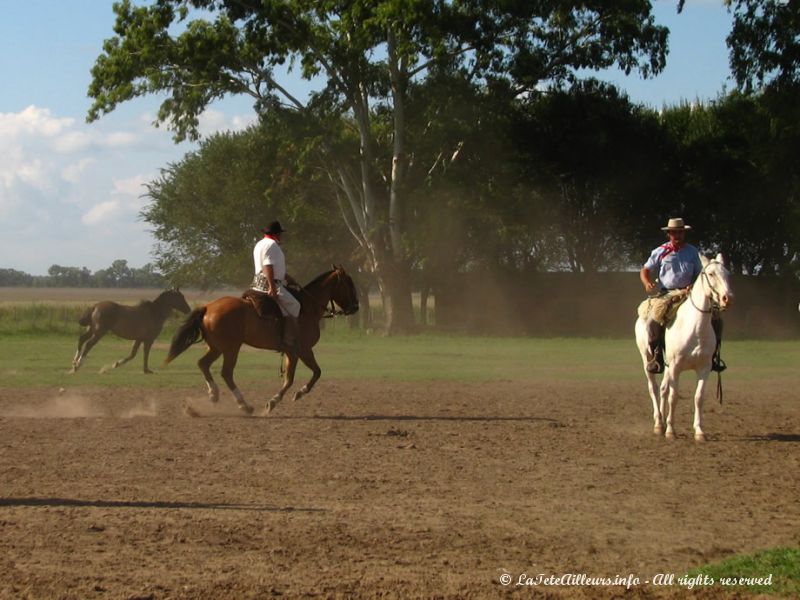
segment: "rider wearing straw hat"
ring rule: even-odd
[[[668,241],[653,250],[640,272],[640,279],[648,295],[655,292],[669,304],[670,299],[681,296],[683,291],[690,287],[702,271],[702,265],[699,250],[686,242],[686,232],[692,229],[682,218],[670,218],[666,227],[660,228],[667,233]],[[665,311],[655,318],[652,309],[648,319],[648,334],[652,359],[646,364],[647,371],[654,373],[662,373],[664,368],[664,359],[661,345],[665,326]]]

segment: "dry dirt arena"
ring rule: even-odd
[[[398,383],[322,380],[312,394],[296,403],[286,400],[270,417],[241,417],[227,392],[215,408],[206,401],[202,388],[151,391],[94,389],[0,390],[0,598],[150,599],[187,598],[753,598],[734,591],[658,587],[647,583],[658,573],[683,575],[687,568],[770,547],[800,544],[798,388],[766,383],[727,390],[725,405],[707,400],[705,445],[692,441],[690,400],[683,398],[676,423],[680,437],[672,443],[653,435],[644,384],[611,382]],[[635,587],[515,586],[521,575],[565,575],[639,577]],[[193,419],[181,410],[187,400],[204,416]],[[252,402],[259,390],[242,389]]]

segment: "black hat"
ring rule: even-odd
[[[274,221],[269,224],[268,228],[262,229],[263,234],[273,235],[277,235],[287,231],[281,228],[280,221]]]

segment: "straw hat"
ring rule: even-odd
[[[685,224],[683,218],[670,218],[666,227],[661,228],[662,231],[687,231],[692,229],[692,227]]]

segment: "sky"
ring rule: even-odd
[[[151,97],[132,100],[90,125],[84,121],[91,103],[87,95],[91,69],[106,39],[113,36],[112,0],[0,0],[3,17],[0,21],[0,187],[0,269],[14,269],[34,275],[45,275],[51,265],[105,269],[118,259],[127,260],[130,267],[141,267],[153,260],[154,238],[139,215],[148,202],[145,185],[159,176],[160,170],[198,147],[194,142],[174,143],[170,131],[152,126],[160,99]],[[654,0],[654,12],[657,22],[670,28],[670,52],[664,73],[647,81],[635,74],[627,77],[615,71],[597,75],[623,88],[632,100],[656,108],[684,101],[709,101],[731,87],[726,40],[732,21],[721,0],[687,0],[683,13],[676,15],[677,0]],[[234,98],[211,105],[201,119],[201,133],[207,136],[219,131],[243,129],[255,120],[251,104],[245,98]]]

